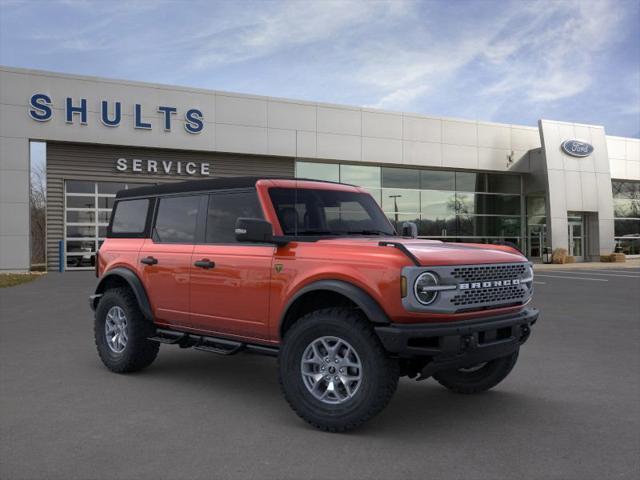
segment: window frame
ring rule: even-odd
[[[107,228],[106,234],[104,238],[149,238],[149,234],[152,215],[150,214],[155,210],[156,198],[154,197],[133,197],[135,198],[117,199],[114,203]],[[134,201],[137,200],[148,200],[148,204],[147,208],[144,231],[140,232],[113,232],[113,222],[115,217],[115,213],[120,202],[129,201]]]

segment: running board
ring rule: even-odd
[[[272,356],[278,356],[278,348],[267,346],[254,344],[250,344],[228,339],[182,332],[164,329],[157,329],[155,335],[148,337],[149,340],[161,343],[178,345],[182,348],[188,348],[192,347],[198,350],[224,355],[233,355],[244,350],[249,352]]]

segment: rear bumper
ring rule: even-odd
[[[422,358],[429,361],[422,375],[427,376],[439,370],[468,367],[480,363],[512,354],[528,339],[532,326],[537,320],[539,313],[536,308],[526,308],[517,313],[485,318],[478,320],[450,323],[407,325],[395,324],[375,327],[376,332],[386,350],[391,353],[404,358]]]

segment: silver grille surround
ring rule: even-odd
[[[531,262],[516,262],[511,263],[437,266],[404,267],[401,274],[407,278],[408,287],[408,294],[402,301],[404,308],[410,311],[419,312],[442,313],[456,313],[466,311],[483,310],[514,305],[524,305],[530,300],[533,293],[533,270]],[[438,291],[438,297],[429,305],[422,305],[416,298],[413,288],[417,277],[424,272],[430,272],[438,277],[438,286],[433,289]]]

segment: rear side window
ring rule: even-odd
[[[158,242],[165,243],[194,243],[195,241],[197,219],[200,200],[200,196],[193,196],[171,197],[160,198],[158,206],[155,227],[153,233],[153,239]]]
[[[126,200],[117,202],[113,215],[113,219],[111,228],[111,232],[120,236],[127,234],[139,235],[145,232],[146,223],[149,206],[149,199],[138,199],[134,200]]]
[[[237,192],[228,192],[209,195],[209,202],[206,229],[206,243],[236,243],[235,230],[236,221],[238,217],[255,218],[263,218],[263,214],[255,191],[241,191]]]

